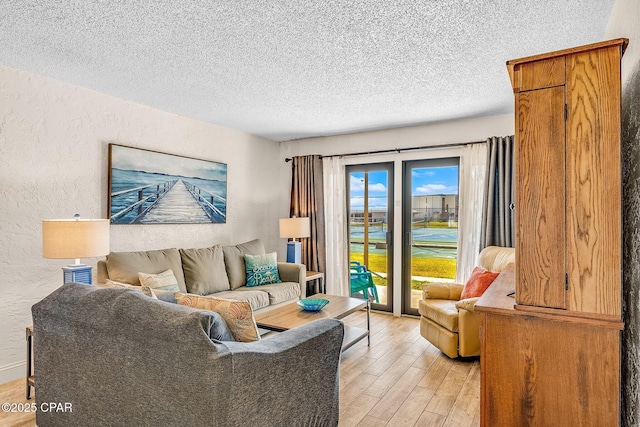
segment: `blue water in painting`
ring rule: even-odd
[[[206,222],[217,223],[224,223],[226,214],[226,182],[222,181],[146,172],[113,168],[111,178],[111,209],[112,223],[117,224],[140,222],[141,217],[136,220],[140,211],[144,211],[157,200],[157,186],[167,182],[171,182],[180,179],[184,182],[193,184],[199,188],[223,199],[214,198],[213,204],[221,213],[208,209],[213,219]],[[123,215],[112,218],[119,212],[129,207],[138,201],[139,195],[139,190],[143,190],[143,197],[152,196],[142,204],[140,210],[136,207]],[[183,217],[177,221],[175,216],[168,216],[164,219],[157,219],[153,222],[166,222],[170,223],[181,222],[195,222]],[[126,190],[138,189],[137,190],[114,196],[113,194]]]

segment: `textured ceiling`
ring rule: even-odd
[[[614,0],[421,0],[227,0],[175,0],[139,1],[115,0],[2,0],[0,7],[0,63],[38,73],[140,103],[277,140],[345,133],[512,112],[512,95],[505,66],[505,60],[598,41],[603,38]]]

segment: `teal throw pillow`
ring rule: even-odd
[[[281,283],[278,273],[277,262],[277,256],[276,252],[260,255],[253,255],[245,254],[244,257],[246,267],[247,285],[248,287],[252,287],[275,283]]]

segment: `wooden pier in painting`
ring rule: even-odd
[[[187,189],[184,182],[179,179],[170,191],[169,191],[146,211],[146,213],[136,222],[143,223],[147,223],[168,222],[172,223],[185,222],[211,222],[210,218],[202,207]]]
[[[226,222],[226,213],[217,208],[213,203],[217,200],[226,203],[226,199],[208,192],[188,182],[179,179],[158,184],[135,188],[112,193],[112,198],[128,194],[137,193],[137,200],[118,212],[112,215],[111,222],[117,222],[131,212],[136,210],[136,216],[126,223],[203,223]]]

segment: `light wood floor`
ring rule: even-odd
[[[410,317],[398,318],[385,314],[371,313],[371,347],[367,347],[365,339],[343,353],[340,371],[340,426],[457,426],[479,426],[480,384],[480,370],[479,359],[461,361],[449,359],[419,335],[419,319]],[[344,319],[347,325],[366,327],[366,313],[359,312]]]
[[[419,319],[408,317],[396,318],[387,314],[371,313],[372,334],[371,347],[367,347],[365,339],[343,353],[340,372],[340,427],[355,426],[453,426],[458,427],[479,425],[480,369],[478,360],[450,360],[419,335]],[[0,403],[27,403],[25,396],[24,380],[20,379],[0,386]],[[0,412],[0,426],[36,426],[34,414],[11,414]],[[359,312],[344,319],[347,324],[364,327],[366,323],[365,312]]]

